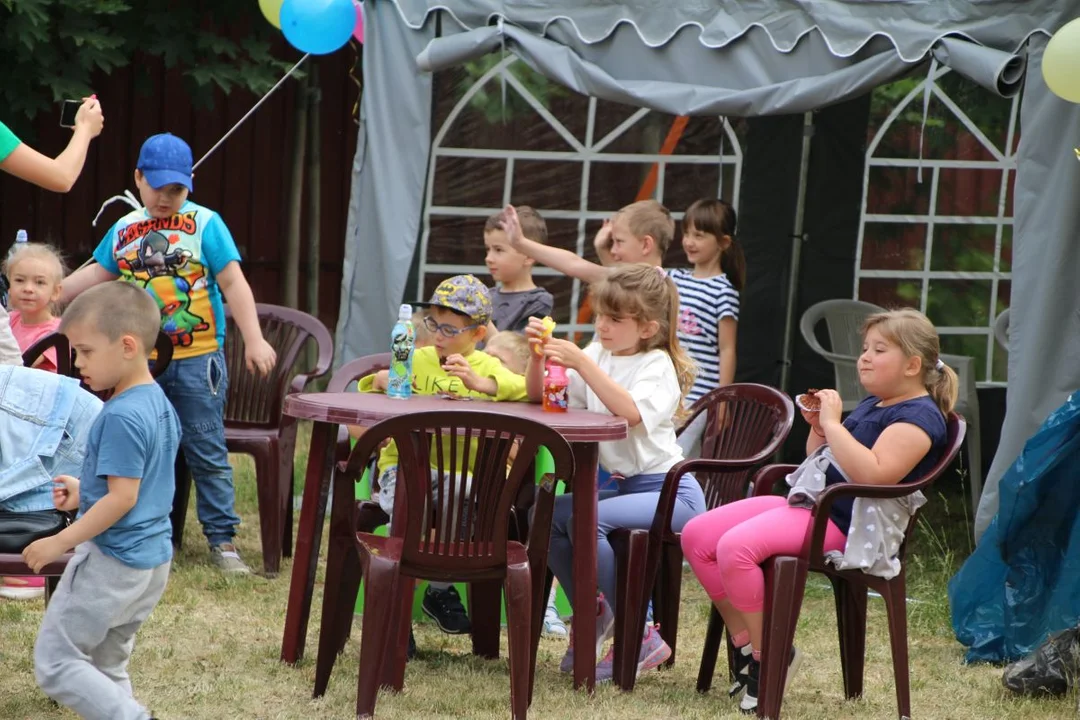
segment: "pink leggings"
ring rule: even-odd
[[[713,601],[727,599],[738,610],[744,612],[762,612],[764,604],[764,573],[760,566],[768,558],[778,555],[796,555],[801,551],[811,516],[810,509],[790,507],[785,496],[765,496],[745,499],[725,505],[691,519],[681,531],[682,551],[699,581]],[[844,550],[846,537],[830,519],[825,536],[823,551]]]

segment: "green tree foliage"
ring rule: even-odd
[[[523,113],[527,114],[534,112],[525,99],[514,89],[507,85],[504,90],[502,81],[497,74],[470,98],[470,105],[481,113],[487,122],[492,124],[506,121]],[[519,60],[510,64],[506,72],[513,75],[545,108],[550,108],[550,99],[567,94],[568,91],[531,68],[524,62]],[[465,92],[470,88],[487,72],[504,59],[499,53],[491,53],[475,60],[465,63],[464,67],[468,81],[460,85],[461,91]]]
[[[94,91],[92,81],[97,73],[109,73],[130,65],[140,67],[140,59],[161,58],[167,68],[181,67],[194,101],[209,106],[215,86],[227,92],[238,87],[261,93],[270,87],[288,64],[272,57],[269,43],[278,31],[262,19],[255,0],[229,0],[182,2],[167,0],[0,0],[0,52],[5,68],[0,77],[0,101],[5,107],[5,120],[25,130],[39,112],[54,110],[59,100],[86,96]],[[139,90],[150,91],[149,77],[144,68],[136,77]]]

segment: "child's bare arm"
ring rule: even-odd
[[[76,271],[64,279],[61,284],[61,293],[60,304],[67,304],[84,291],[95,285],[117,279],[118,275],[110,272],[98,263],[94,262]]]
[[[568,250],[549,246],[525,238],[522,233],[516,212],[511,205],[505,209],[505,219],[503,228],[511,245],[520,252],[549,267],[569,276],[591,283],[602,280],[608,275],[608,269],[587,260]]]
[[[272,346],[263,338],[252,291],[237,261],[231,261],[215,277],[231,309],[233,318],[244,340],[246,368],[251,372],[257,371],[264,376],[269,374],[276,363],[276,354]]]
[[[42,539],[30,544],[23,552],[24,561],[36,572],[57,559],[66,552],[81,543],[94,538],[112,526],[132,509],[136,504],[141,480],[137,478],[108,477],[108,493],[74,523],[56,535]]]

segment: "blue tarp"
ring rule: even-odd
[[[1075,626],[1080,618],[1080,390],[1047,418],[1000,481],[1000,509],[974,552],[950,581],[948,590],[954,631],[959,642],[968,647],[967,662],[1008,662],[1030,654],[1050,633]]]

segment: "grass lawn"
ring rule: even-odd
[[[178,553],[164,598],[139,634],[131,668],[136,695],[162,719],[278,719],[347,718],[354,716],[359,632],[339,660],[325,698],[311,700],[322,584],[317,584],[305,659],[296,669],[278,663],[291,563],[286,560],[279,578],[225,579],[211,567],[192,507],[183,549]],[[1001,687],[999,667],[965,666],[949,626],[945,582],[971,547],[959,477],[944,479],[921,520],[909,573],[909,637],[914,717],[935,720],[1076,718],[1076,700],[1035,700],[1014,698]],[[592,698],[572,691],[569,678],[557,672],[565,642],[545,638],[541,645],[531,717],[557,719],[742,718],[727,696],[722,659],[714,692],[700,696],[694,689],[707,616],[707,600],[688,570],[685,579],[677,664],[673,669],[644,676],[630,695],[602,686]],[[811,575],[796,641],[807,657],[784,701],[784,718],[798,719],[896,718],[896,706],[883,603],[871,598],[869,608],[865,698],[849,702],[843,696],[831,592],[825,579]],[[468,637],[449,637],[425,623],[416,629],[420,656],[408,666],[404,692],[379,696],[380,718],[506,718],[510,710],[505,646],[502,660],[486,661],[468,656]],[[75,716],[54,706],[34,685],[31,651],[43,608],[42,602],[0,602],[0,720],[42,720]],[[251,566],[260,566],[257,509],[251,463],[245,458],[233,458],[237,473],[237,505],[244,522],[237,542]],[[300,442],[298,470],[306,459],[306,442]]]

